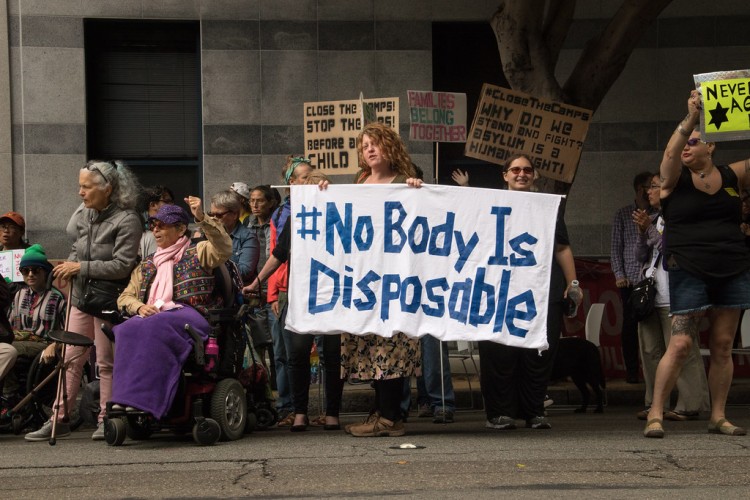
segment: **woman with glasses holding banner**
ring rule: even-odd
[[[112,344],[101,330],[100,326],[105,320],[82,310],[86,287],[91,280],[112,284],[114,288],[126,286],[130,274],[136,263],[143,224],[136,209],[140,194],[140,186],[131,170],[120,161],[112,162],[93,160],[80,170],[78,179],[79,189],[78,193],[83,202],[83,208],[75,213],[68,227],[75,228],[77,236],[67,261],[56,266],[52,272],[55,278],[72,282],[71,293],[72,306],[67,321],[67,330],[93,339],[96,348],[100,379],[100,410],[97,429],[91,437],[95,440],[104,440],[103,423],[106,403],[110,398],[114,357]],[[74,407],[86,358],[82,353],[86,348],[68,345],[67,355],[76,360],[68,367],[66,375],[67,407],[69,411]],[[26,435],[26,439],[32,441],[43,441],[51,438],[52,424],[50,420],[39,430]],[[62,437],[71,433],[67,424],[58,423],[56,437]],[[64,408],[61,400],[54,403]]]
[[[575,264],[561,207],[555,230],[555,246],[551,277],[547,318],[547,337],[549,349],[540,354],[537,350],[510,346],[489,341],[479,341],[480,360],[481,390],[485,401],[487,418],[486,427],[501,430],[516,429],[515,419],[526,420],[526,426],[533,429],[550,429],[551,425],[544,415],[544,399],[561,331],[565,300],[572,287],[577,287]],[[503,178],[511,191],[531,191],[535,177],[535,171],[529,157],[520,154],[511,156],[507,161],[503,173]],[[571,293],[570,300],[574,301],[577,309],[582,298],[579,294],[573,297]]]
[[[662,424],[664,404],[677,380],[694,342],[698,342],[699,324],[705,315],[710,321],[709,343],[710,367],[708,382],[711,400],[711,411],[708,432],[734,436],[745,435],[746,430],[729,422],[726,417],[725,406],[733,374],[731,351],[739,320],[741,310],[750,307],[750,252],[741,229],[741,191],[750,187],[750,159],[726,165],[715,165],[713,159],[716,143],[703,141],[697,127],[702,106],[699,91],[693,90],[687,102],[688,114],[678,125],[671,136],[665,150],[660,168],[661,183],[660,194],[665,222],[664,238],[665,246],[664,258],[669,275],[670,309],[672,315],[670,343],[657,368],[652,403],[643,435],[650,438],[661,438],[665,435]]]

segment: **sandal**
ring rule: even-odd
[[[733,436],[743,436],[747,434],[746,429],[738,426],[733,425],[728,422],[726,418],[722,418],[715,422],[709,422],[708,427],[708,432],[711,433],[728,435]]]
[[[664,431],[662,425],[662,419],[656,418],[651,418],[647,423],[645,428],[643,432],[644,437],[649,438],[664,438]],[[653,428],[650,426],[655,425]]]

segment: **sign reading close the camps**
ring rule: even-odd
[[[356,139],[363,127],[363,120],[372,116],[373,110],[377,120],[398,131],[399,117],[399,97],[390,98],[363,99],[370,109],[363,110],[359,99],[340,101],[332,101],[304,103],[304,132],[305,156],[310,158],[312,165],[327,175],[354,174],[358,171],[358,159],[356,147]]]
[[[400,184],[379,185],[331,185],[323,192],[316,186],[292,186],[290,220],[292,241],[289,308],[286,327],[298,333],[329,333],[376,334],[387,338],[400,331],[412,337],[430,334],[443,340],[489,340],[516,346],[540,349],[547,348],[546,325],[547,307],[557,213],[561,197],[556,195],[428,184],[419,189]]]
[[[700,123],[702,138],[707,141],[738,140],[750,138],[750,70],[734,70],[694,75],[694,79],[697,89],[701,92],[703,105]]]
[[[409,139],[415,141],[450,142],[466,142],[466,94],[456,93],[408,90],[407,92],[409,107],[410,125]]]
[[[592,115],[590,110],[570,105],[538,98],[525,93],[484,83],[478,105],[465,147],[465,155],[471,157],[502,165],[507,158],[517,153],[527,154],[538,172],[543,176],[569,183],[573,181]]]

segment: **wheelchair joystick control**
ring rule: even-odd
[[[219,352],[219,348],[216,337],[214,335],[210,335],[206,344],[205,349],[206,362],[204,368],[206,372],[213,372],[216,368],[218,362]]]

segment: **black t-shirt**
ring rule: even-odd
[[[739,194],[738,180],[733,170],[727,166],[718,166],[723,183],[721,189],[712,195],[696,189],[691,178],[691,172],[687,167],[683,167],[680,177],[672,193],[662,201],[662,205],[665,222],[663,241],[665,246],[665,261],[673,257],[679,267],[694,275],[718,278],[734,276],[750,268],[750,250],[745,244],[745,238],[740,229],[741,219],[741,200]]]

